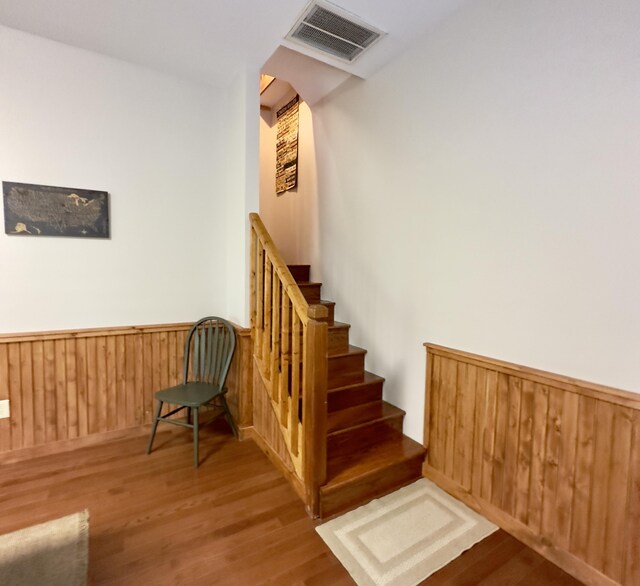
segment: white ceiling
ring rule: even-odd
[[[257,72],[280,45],[300,51],[298,46],[284,41],[284,37],[307,5],[307,0],[0,0],[0,24],[68,44],[148,67],[176,76],[220,87],[226,86],[240,70],[247,68]],[[467,0],[338,0],[336,4],[389,34],[351,66],[329,59],[322,60],[350,73],[366,78],[407,48],[415,39]],[[320,59],[317,54],[301,51]]]
[[[309,105],[314,104],[332,91],[351,76],[346,72],[281,46],[271,56],[263,66],[263,72],[282,80],[289,82]],[[265,99],[261,95],[261,104],[271,106]]]

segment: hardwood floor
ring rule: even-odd
[[[221,423],[219,428],[202,431],[200,468],[192,468],[192,445],[186,432],[179,429],[158,430],[153,454],[145,456],[146,434],[45,457],[0,465],[0,534],[88,508],[90,512],[90,579],[92,584],[215,584],[246,585],[261,584],[326,586],[354,584],[350,577],[313,529],[317,523],[308,518],[298,496],[252,441],[236,442]],[[423,583],[427,585],[497,585],[506,584],[567,585],[579,583],[502,531],[495,533]]]

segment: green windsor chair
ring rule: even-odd
[[[185,344],[183,378],[182,384],[156,392],[155,397],[158,403],[147,448],[148,455],[151,451],[158,423],[163,422],[193,429],[194,453],[194,468],[199,464],[199,448],[198,444],[199,424],[199,408],[204,407],[214,407],[215,415],[201,425],[207,425],[219,416],[224,415],[235,436],[239,437],[225,398],[227,390],[224,385],[235,349],[236,341],[233,326],[222,318],[210,316],[201,319],[194,324],[188,333]],[[183,409],[189,410],[187,420],[169,418]],[[163,403],[178,406],[165,415],[161,415]],[[190,365],[192,380],[189,380]]]

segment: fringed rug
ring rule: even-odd
[[[88,511],[85,510],[65,517],[23,529],[0,536],[0,583],[15,586],[32,586],[37,585],[58,586],[84,586],[87,581],[88,557]]]
[[[316,530],[348,571],[359,586],[414,586],[446,565],[465,551],[498,529],[497,527],[440,489],[426,478],[321,525]]]

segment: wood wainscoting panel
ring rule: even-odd
[[[227,400],[234,419],[241,435],[243,430],[253,426],[253,362],[251,329],[236,327],[236,349],[227,379],[227,386],[228,390]]]
[[[438,346],[427,344],[427,369],[425,415],[425,445],[428,450],[424,468],[425,475],[587,584],[640,585],[640,395]]]
[[[271,461],[289,481],[302,500],[306,502],[303,484],[296,474],[283,434],[268,391],[262,378],[258,365],[254,364],[253,369],[253,428],[247,432],[247,436],[254,440]]]
[[[0,399],[10,399],[10,418],[0,419],[0,453],[11,452],[78,439],[138,427],[152,422],[154,392],[182,381],[185,337],[192,324],[179,323],[159,325],[0,335]],[[236,327],[237,345],[228,380],[230,407],[239,427],[251,426],[251,330]]]

